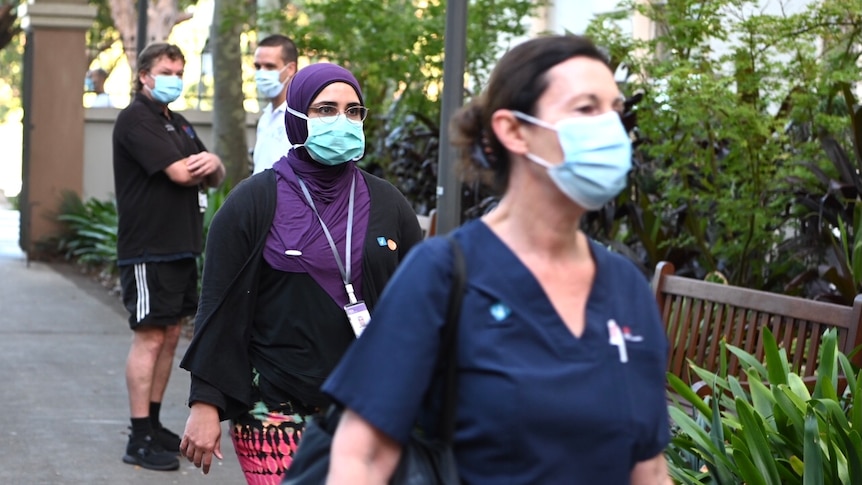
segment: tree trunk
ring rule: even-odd
[[[214,98],[213,103],[213,124],[214,152],[219,155],[226,169],[226,181],[232,186],[249,175],[248,145],[245,136],[245,121],[246,113],[243,105],[241,43],[240,38],[242,22],[239,2],[228,0],[215,0],[214,5],[213,23],[211,28],[210,39],[213,55]]]
[[[13,4],[9,4],[5,5],[0,5],[0,49],[2,49],[11,42],[12,39],[20,32],[20,28],[16,22],[17,18],[17,13]]]
[[[124,52],[133,73],[137,73],[137,0],[109,0],[111,15],[115,26],[120,33],[122,40]],[[178,0],[152,0],[148,2],[147,43],[166,41],[174,26],[189,19],[192,15],[179,11]],[[138,76],[133,75],[133,79]]]

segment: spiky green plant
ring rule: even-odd
[[[764,326],[763,335],[765,362],[759,362],[755,357],[732,345],[722,343],[724,363],[729,351],[737,356],[742,364],[745,380],[728,373],[725,365],[716,374],[692,365],[694,371],[712,391],[711,397],[702,398],[676,376],[668,375],[669,382],[681,400],[668,408],[674,427],[674,435],[666,453],[671,475],[676,482],[685,484],[814,485],[848,485],[862,483],[862,406],[854,406],[855,398],[862,390],[862,374],[845,355],[837,350],[837,333],[833,328],[823,335],[815,381],[809,382],[789,370],[786,350],[778,346],[772,333]]]
[[[66,231],[59,239],[58,250],[68,259],[87,265],[114,269],[116,260],[117,230],[117,211],[114,199],[102,201],[93,198],[83,202],[75,192],[65,192],[60,207],[60,212],[57,218],[66,225]]]

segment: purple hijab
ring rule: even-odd
[[[266,241],[263,257],[270,266],[280,271],[309,274],[338,305],[346,305],[349,301],[337,262],[319,220],[308,203],[299,183],[299,178],[304,182],[320,215],[327,227],[335,243],[342,265],[346,268],[345,252],[350,188],[355,179],[355,194],[351,250],[351,279],[357,299],[362,299],[362,257],[370,210],[370,197],[364,178],[354,162],[333,166],[320,165],[310,157],[305,148],[295,146],[272,167],[276,173],[277,187],[276,213]],[[319,93],[329,84],[341,82],[351,85],[362,103],[363,99],[358,82],[348,70],[334,64],[320,63],[310,65],[297,72],[288,87],[287,105],[292,109],[305,114]],[[286,111],[285,126],[289,140],[295,144],[304,144],[308,136],[307,121]]]

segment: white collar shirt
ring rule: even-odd
[[[113,107],[112,101],[110,97],[111,96],[104,92],[97,94],[94,100],[90,107],[97,108],[106,108]]]
[[[288,153],[291,145],[286,133],[284,118],[287,104],[286,101],[273,110],[272,102],[267,105],[262,112],[257,125],[256,134],[256,140],[253,154],[254,174],[258,173],[268,168]]]

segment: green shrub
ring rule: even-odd
[[[208,231],[215,213],[220,209],[233,187],[233,186],[226,181],[224,184],[217,188],[208,190],[208,201],[207,208],[204,214],[203,221],[203,238],[204,248],[201,256],[197,258],[198,274],[198,290],[200,291],[201,280],[200,276],[203,274],[205,247],[208,235]]]
[[[66,231],[59,237],[58,250],[68,259],[86,265],[115,270],[116,266],[117,231],[117,211],[114,200],[102,201],[94,199],[83,202],[75,192],[67,192],[63,195],[58,220],[66,224]]]
[[[862,2],[847,0],[807,2],[785,8],[770,8],[752,0],[672,0],[657,2],[623,0],[615,11],[597,16],[586,32],[599,44],[606,47],[619,75],[627,80],[620,87],[627,96],[642,95],[633,113],[637,115],[636,144],[631,184],[617,201],[613,231],[604,236],[625,246],[650,270],[661,260],[670,260],[680,273],[702,279],[707,272],[721,271],[733,285],[848,303],[862,290],[862,282],[849,269],[854,265],[833,241],[842,220],[849,242],[855,239],[854,207],[862,190],[861,110],[854,95],[860,79],[858,47],[862,38]],[[651,22],[656,35],[648,40],[630,35],[634,15]]]
[[[341,64],[350,69],[363,87],[364,103],[372,109],[363,126],[368,145],[360,165],[393,182],[411,203],[418,214],[428,214],[437,204],[437,177],[445,34],[447,2],[417,2],[406,0],[381,2],[373,0],[316,0],[292,4],[262,14],[259,20],[268,30],[290,33],[300,51],[314,61],[327,60]],[[530,30],[529,18],[549,3],[545,0],[471,0],[468,6],[464,58],[465,79],[464,96],[468,99],[480,91],[498,58]],[[492,191],[484,186],[464,184],[461,189],[462,220],[480,216],[493,201],[487,199]]]
[[[764,326],[763,335],[765,363],[761,363],[753,356],[732,345],[722,344],[722,362],[726,363],[728,350],[739,358],[748,384],[744,386],[738,376],[728,375],[726,365],[716,374],[691,365],[693,370],[712,390],[712,397],[702,399],[677,377],[668,375],[671,385],[682,400],[668,409],[675,430],[672,441],[665,453],[673,480],[685,484],[717,484],[782,485],[837,484],[848,485],[862,483],[862,407],[854,405],[854,399],[861,392],[862,374],[837,348],[837,334],[833,328],[823,335],[813,393],[800,376],[789,371],[786,350],[778,348],[773,334]]]

